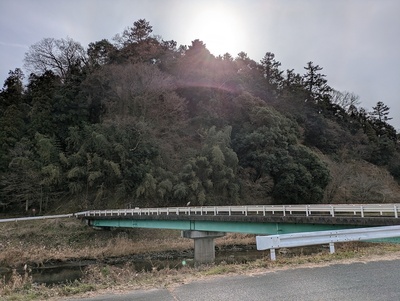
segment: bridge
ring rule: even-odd
[[[194,239],[195,260],[199,262],[209,262],[214,260],[215,256],[214,238],[224,236],[227,232],[240,233],[245,233],[261,235],[271,235],[328,230],[336,230],[358,228],[400,225],[399,210],[400,204],[348,204],[326,205],[265,205],[231,206],[177,207],[169,208],[145,208],[106,210],[92,210],[65,215],[61,217],[75,217],[86,221],[88,225],[97,228],[144,228],[181,230],[183,237]],[[21,218],[24,219],[54,218],[58,216],[40,217]],[[0,222],[22,220],[14,219],[0,220]]]
[[[185,207],[165,208],[142,208],[115,210],[99,210],[76,213],[76,217],[86,220],[89,226],[104,228],[112,228],[116,227],[131,228],[152,228],[181,230],[183,237],[194,239],[195,261],[200,262],[209,262],[214,260],[215,254],[214,239],[223,236],[228,232],[245,233],[265,235],[344,229],[380,226],[400,225],[399,212],[399,204],[364,204],[358,205],[346,204],[338,205],[266,205],[232,206]]]

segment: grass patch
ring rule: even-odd
[[[216,275],[223,275],[227,274],[234,273],[238,272],[238,266],[236,265],[222,264],[220,265],[212,266],[205,269],[205,270],[203,273],[203,275],[207,276]]]
[[[327,252],[308,255],[295,254],[279,256],[276,261],[270,261],[268,256],[242,264],[230,264],[224,263],[217,265],[203,265],[195,267],[183,267],[179,270],[167,268],[160,270],[155,269],[149,272],[137,271],[133,264],[128,263],[120,267],[104,265],[92,265],[85,270],[85,274],[81,281],[76,281],[72,283],[62,285],[44,286],[38,286],[31,282],[29,275],[25,276],[15,275],[14,280],[0,286],[0,292],[4,300],[40,300],[80,295],[90,292],[109,290],[120,291],[139,289],[163,288],[215,276],[263,273],[270,271],[299,267],[309,267],[321,265],[364,260],[371,258],[379,259],[386,255],[391,254],[397,257],[400,253],[400,245],[378,244],[349,243],[337,246],[337,251],[334,255]]]
[[[194,266],[173,266],[159,269],[157,263],[153,263],[153,269],[147,272],[137,269],[132,262],[120,266],[101,264],[92,265],[87,267],[81,280],[65,284],[46,286],[33,283],[29,269],[22,276],[14,270],[25,265],[39,265],[49,261],[64,261],[78,259],[100,259],[130,255],[173,250],[187,250],[193,248],[193,240],[180,238],[180,231],[162,230],[123,229],[108,231],[95,230],[74,219],[52,220],[6,224],[0,224],[0,264],[12,269],[11,279],[0,279],[0,293],[2,300],[54,300],[70,296],[74,296],[105,290],[121,291],[129,290],[168,287],[204,278],[224,275],[264,273],[270,271],[289,268],[331,264],[339,262],[348,262],[373,258],[378,259],[392,255],[398,258],[400,251],[400,244],[367,243],[355,242],[335,244],[336,253],[330,255],[328,248],[305,247],[277,250],[277,261],[270,261],[268,251],[260,252],[260,258],[252,261],[244,261],[240,264],[224,262],[217,264]],[[229,234],[224,237],[216,239],[217,250],[222,250],[224,246],[239,246],[255,244],[255,235]]]

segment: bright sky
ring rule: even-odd
[[[139,19],[146,19],[153,27],[153,34],[159,35],[165,40],[175,40],[180,45],[190,45],[192,40],[201,39],[213,54],[218,55],[228,52],[235,57],[242,50],[252,59],[259,62],[266,52],[273,52],[277,60],[281,62],[283,69],[294,69],[299,73],[304,74],[304,67],[309,60],[322,67],[330,86],[340,91],[350,91],[360,96],[361,106],[370,111],[380,100],[390,107],[391,124],[400,131],[400,0],[394,0],[34,0],[0,0],[0,88],[8,75],[9,70],[23,67],[23,57],[29,46],[47,37],[59,39],[69,37],[79,42],[85,47],[91,42],[99,41],[104,38],[109,40]]]

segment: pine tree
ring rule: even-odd
[[[308,93],[308,100],[317,103],[330,98],[329,93],[331,92],[331,88],[327,84],[327,80],[325,79],[326,75],[319,73],[323,68],[318,65],[314,65],[311,61],[307,63],[307,67],[303,67],[307,72],[303,77],[303,81],[305,89]]]
[[[382,102],[380,101],[378,102],[377,102],[376,106],[372,108],[374,110],[369,114],[374,118],[375,118],[380,122],[386,122],[392,119],[393,118],[388,117],[390,108]]]

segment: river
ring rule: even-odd
[[[111,257],[100,260],[88,259],[76,260],[64,262],[47,262],[40,266],[30,265],[26,267],[34,283],[50,285],[75,281],[80,279],[84,274],[85,268],[91,265],[107,265],[122,266],[128,263],[132,264],[138,272],[145,271],[158,270],[166,268],[173,269],[178,269],[184,266],[195,266],[193,249],[181,251],[169,251],[157,253],[150,253],[138,254],[120,257]],[[230,264],[237,263],[244,263],[267,257],[269,258],[269,251],[257,251],[255,244],[243,245],[217,246],[215,264],[226,263]],[[284,256],[289,257],[301,254],[305,255],[315,253],[327,251],[325,246],[313,246],[313,247],[282,249],[278,252],[277,256]],[[12,273],[12,269],[8,267],[0,267],[0,276],[7,280]],[[19,274],[24,275],[25,271],[24,267],[20,267],[16,270]]]

